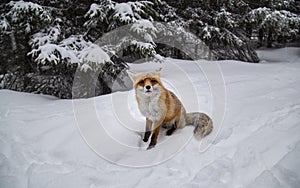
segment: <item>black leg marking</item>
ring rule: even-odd
[[[147,117],[146,119],[146,129],[143,140],[144,142],[148,142],[148,140],[151,134],[151,126],[152,124],[151,119],[150,121]]]
[[[154,148],[156,144],[156,141],[157,139],[155,134],[152,134],[151,139],[151,141],[147,149],[148,150]]]
[[[151,137],[151,141],[147,149],[148,150],[154,147],[155,147],[155,146],[157,142],[158,135],[160,130],[160,126],[158,126],[153,132],[153,133]]]
[[[144,142],[148,142],[149,136],[150,138],[151,132],[150,131],[146,131],[144,135],[144,139],[143,140]]]
[[[175,122],[172,126],[166,133],[167,136],[169,136],[173,134],[177,128],[177,122]]]
[[[166,133],[167,136],[169,136],[173,134],[175,131],[177,129],[172,126],[173,127],[169,129]]]

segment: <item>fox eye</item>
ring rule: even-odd
[[[157,83],[157,81],[153,79],[152,78],[151,83]]]
[[[138,82],[138,84],[144,84],[144,80],[140,80],[142,81]]]

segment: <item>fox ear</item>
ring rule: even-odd
[[[160,77],[162,70],[162,68],[161,68],[155,72],[156,76]]]
[[[137,79],[137,75],[133,73],[128,70],[126,70],[127,73],[133,82]]]

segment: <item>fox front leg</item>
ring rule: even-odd
[[[152,132],[151,141],[147,149],[147,150],[152,149],[156,145],[158,137],[160,130],[161,124],[162,126],[162,121],[158,121],[160,122],[155,122],[154,124],[154,128],[153,126],[154,130]]]
[[[154,148],[157,142],[158,135],[160,130],[160,126],[158,126],[153,132],[152,136],[151,137],[151,141],[147,149],[148,150],[153,148],[153,146]]]
[[[152,121],[147,118],[146,119],[146,128],[143,140],[145,142],[147,142],[151,134],[151,129]]]

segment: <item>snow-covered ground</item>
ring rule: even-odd
[[[120,143],[136,148],[141,153],[149,152],[145,160],[151,163],[152,158],[156,163],[167,155],[168,148],[163,148],[168,144],[172,145],[180,135],[192,135],[192,126],[177,131],[170,139],[161,134],[158,143],[166,143],[157,146],[152,150],[144,151],[146,144],[142,143],[138,129],[143,130],[144,126],[143,118],[139,115],[132,91],[116,93],[91,99],[76,100],[77,107],[71,100],[59,100],[54,97],[15,92],[6,90],[0,90],[0,188],[29,187],[37,188],[46,187],[92,187],[207,187],[219,188],[266,187],[278,188],[285,187],[295,188],[300,186],[300,52],[300,48],[284,48],[279,50],[257,51],[263,62],[256,64],[233,61],[209,62],[220,65],[223,75],[227,94],[226,103],[226,111],[222,125],[217,125],[212,134],[204,138],[203,142],[212,143],[203,153],[199,151],[200,142],[193,139],[187,141],[185,147],[168,160],[157,165],[143,168],[123,167],[102,158],[86,143],[88,139],[81,136],[78,114],[83,117],[83,121],[88,126],[90,122],[84,118],[91,115],[85,112],[85,104],[92,103],[98,119],[107,132]],[[195,62],[179,60],[167,59],[169,63],[150,65],[131,65],[132,70],[139,71],[149,71],[163,66],[162,78],[165,84],[179,95],[188,111],[200,110],[211,115],[213,100],[209,86],[221,84],[212,82],[208,83],[205,76]],[[105,155],[111,157],[114,162],[118,161],[124,165],[130,156],[140,162],[139,152],[136,153],[136,158],[125,151],[119,152],[107,143],[104,137],[100,136],[94,139],[101,142],[99,146],[106,146],[111,153]],[[130,122],[132,117],[133,125],[126,125],[126,120]],[[198,103],[194,101],[193,94],[195,93]],[[180,73],[187,73],[186,79],[183,77]],[[101,134],[96,132],[92,135]]]

